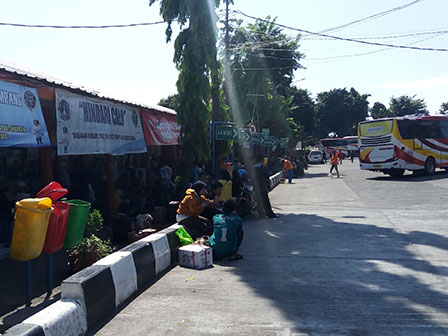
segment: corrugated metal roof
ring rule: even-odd
[[[98,90],[86,87],[85,86],[68,81],[59,79],[43,72],[39,72],[35,70],[16,65],[11,63],[0,60],[0,69],[5,71],[38,80],[45,81],[51,84],[74,90],[78,90],[100,98],[108,99],[113,101],[136,106],[143,108],[147,108],[161,112],[172,114],[177,114],[174,110],[158,105],[150,105],[130,100],[110,94],[105,93]]]

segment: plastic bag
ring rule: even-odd
[[[182,245],[189,245],[194,243],[194,241],[192,238],[185,229],[181,226],[175,232],[179,239]]]

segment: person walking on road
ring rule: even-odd
[[[286,158],[284,158],[283,161],[284,166],[283,168],[285,171],[288,178],[288,183],[290,184],[292,183],[293,171],[293,166],[290,161]]]
[[[342,151],[338,151],[340,152],[337,152],[337,157],[339,158],[339,162],[342,166],[343,157],[344,159],[344,153],[343,155]]]
[[[264,163],[264,159],[263,155],[257,155],[256,162],[254,166],[255,184],[255,193],[257,200],[258,205],[257,208],[258,214],[260,218],[264,218],[266,216],[269,218],[278,218],[278,215],[274,214],[272,210],[268,194],[270,187],[269,179],[270,175],[268,170]]]
[[[338,163],[338,156],[336,152],[337,151],[333,151],[331,157],[330,162],[331,160],[331,166],[329,174],[329,176],[332,176],[332,172],[334,168],[335,169],[337,173],[337,177],[339,178]]]

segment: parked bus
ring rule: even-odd
[[[357,152],[358,150],[358,136],[345,136],[343,139],[347,141],[347,149],[349,152],[352,151]]]
[[[347,149],[347,140],[343,138],[327,138],[325,139],[321,139],[320,142],[323,149],[327,154],[331,154],[334,151],[339,151],[346,155],[348,154]]]
[[[428,175],[432,175],[436,168],[448,168],[448,116],[413,115],[408,116],[361,122],[358,126],[360,161],[360,168],[365,170],[378,171],[397,177],[403,176],[405,170],[416,171],[423,171]]]

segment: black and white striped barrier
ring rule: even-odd
[[[283,171],[281,171],[271,176],[270,177],[269,179],[270,183],[270,188],[271,190],[275,188],[280,182],[283,177]]]
[[[61,300],[50,306],[7,331],[5,335],[38,336],[62,335],[67,336],[77,336],[84,335],[88,329],[115,312],[117,308],[136,292],[145,288],[161,273],[177,263],[177,250],[180,244],[175,232],[180,226],[175,224],[166,229],[137,241],[118,251],[100,260],[91,266],[75,274],[63,281],[61,288]]]
[[[33,315],[19,324],[14,326],[6,331],[5,335],[38,336],[60,335],[69,336],[75,336],[84,335],[87,331],[87,324],[85,315],[80,302],[68,300],[60,300],[41,311]]]

